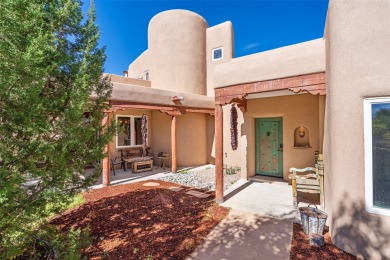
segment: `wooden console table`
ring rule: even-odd
[[[147,161],[143,161],[133,162],[132,165],[132,172],[135,173],[141,172],[150,171],[152,170],[153,160],[145,160]]]
[[[127,163],[131,163],[132,168],[132,172],[134,173],[148,171],[152,171],[153,161],[152,157],[148,156],[144,156],[146,157],[130,157],[123,160]]]

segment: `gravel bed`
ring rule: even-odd
[[[159,180],[172,182],[187,186],[194,187],[200,189],[208,190],[213,191],[215,190],[215,171],[214,167],[210,167],[198,171],[188,170],[189,171],[184,170],[180,171],[176,174],[160,178]],[[224,190],[227,189],[239,179],[240,175],[239,173],[231,174],[228,175],[224,173]]]

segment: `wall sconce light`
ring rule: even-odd
[[[305,135],[304,127],[302,126],[301,126],[298,134],[300,138],[303,138]]]
[[[172,96],[171,99],[173,101],[179,101],[184,100],[184,97],[182,96]]]

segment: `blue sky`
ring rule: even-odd
[[[129,64],[139,56],[147,47],[147,30],[150,19],[159,12],[171,9],[186,9],[197,13],[205,18],[210,27],[229,20],[232,22],[235,36],[235,58],[275,48],[318,38],[323,36],[328,0],[310,0],[302,1],[286,0],[282,1],[262,0],[233,1],[213,0],[208,1],[202,0],[193,1],[189,0],[178,0],[174,1],[158,0],[95,0],[97,15],[97,23],[101,31],[100,44],[106,46],[107,60],[105,66],[105,72],[121,75],[123,70],[127,70]]]

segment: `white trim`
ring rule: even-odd
[[[365,165],[365,207],[367,212],[381,215],[390,216],[390,209],[386,209],[373,206],[373,176],[372,167],[373,169],[372,160],[372,104],[390,103],[390,97],[379,97],[377,98],[368,98],[364,99],[364,137],[365,159],[364,157]]]
[[[212,61],[220,60],[223,59],[224,55],[224,50],[222,46],[220,47],[219,47],[212,49]],[[215,60],[214,55],[214,51],[217,50],[218,50],[221,49],[221,54],[222,54],[220,58],[216,58]]]
[[[122,146],[118,145],[118,133],[116,133],[116,144],[115,142],[116,148],[129,148],[142,147],[142,143],[141,145],[136,145],[134,144],[136,140],[135,139],[135,124],[134,119],[137,118],[142,118],[142,115],[116,115],[116,124],[118,121],[118,117],[126,117],[130,118],[130,126],[131,130],[130,137],[130,145],[126,145]],[[149,129],[147,129],[148,134],[149,134]],[[148,116],[145,117],[148,118]],[[150,135],[146,135],[148,136]],[[147,141],[148,143],[148,140]]]

